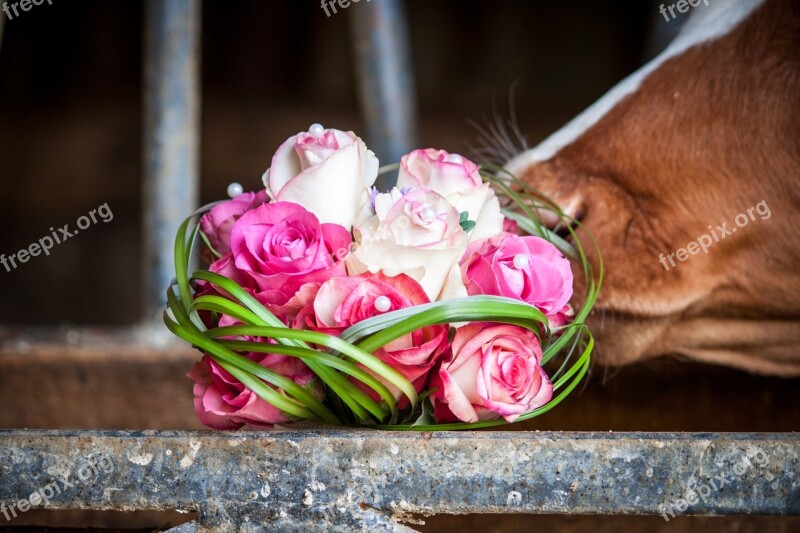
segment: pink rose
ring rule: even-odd
[[[354,133],[331,129],[324,130],[320,125],[314,125],[309,132],[302,132],[290,138],[281,145],[273,157],[271,167],[264,175],[264,184],[273,201],[289,201],[303,206],[314,213],[323,223],[337,223],[350,230],[369,187],[373,185],[377,177],[378,159]]]
[[[380,274],[366,273],[356,277],[336,277],[325,282],[320,288],[313,303],[300,312],[295,322],[296,328],[313,329],[337,336],[347,328],[363,320],[392,311],[430,302],[425,293],[417,282],[405,275],[390,277]],[[429,372],[447,347],[447,328],[441,325],[434,325],[421,328],[395,340],[375,352],[375,356],[395,369],[413,384],[418,392],[424,388]],[[403,395],[398,389],[379,377],[389,388],[398,399]],[[379,396],[367,387],[361,387],[378,401]]]
[[[519,230],[518,225],[516,221],[512,219],[505,218],[503,222],[503,233],[510,233],[517,234]]]
[[[266,307],[289,327],[294,323],[298,314],[313,302],[321,284],[317,282],[303,284],[289,300],[283,303],[283,297],[279,300],[270,297],[271,295],[260,293],[255,295],[256,299]]]
[[[345,256],[352,241],[349,232],[338,224],[320,224],[316,216],[299,205],[287,201],[262,205],[246,213],[234,224],[231,234],[231,249],[234,267],[252,280],[256,292],[268,291],[274,295],[268,300],[277,306],[286,303],[304,283],[323,282],[332,277],[345,275],[345,268],[340,259]]]
[[[214,250],[222,257],[230,251],[230,237],[233,224],[246,212],[268,201],[266,192],[262,190],[257,192],[249,192],[241,194],[232,199],[216,205],[203,215],[200,221],[201,231],[205,234]]]
[[[419,149],[405,155],[401,159],[398,180],[398,187],[408,187],[429,188],[446,197],[451,194],[458,193],[480,187],[483,183],[478,166],[471,161],[456,154],[450,154],[443,150],[437,150],[432,149]]]
[[[419,282],[431,300],[435,300],[467,295],[457,263],[467,249],[468,236],[460,225],[459,213],[443,196],[426,189],[414,189],[405,192],[395,188],[390,193],[376,194],[373,215],[357,223],[354,231],[358,244],[347,259],[348,272],[353,276],[365,272],[382,272],[389,276],[405,274]]]
[[[484,183],[480,175],[478,166],[462,156],[435,149],[419,149],[401,157],[397,188],[422,188],[429,189],[446,198],[456,209],[459,213],[468,212],[468,219],[477,223],[468,233],[470,241],[491,237],[502,232],[504,218],[501,212],[499,202],[493,189],[489,183]]]
[[[215,261],[208,267],[209,271],[223,276],[234,281],[245,289],[250,289],[255,290],[257,287],[253,279],[235,266],[233,253],[229,251],[224,255]],[[198,285],[203,286],[208,285],[206,281],[197,281]]]
[[[571,323],[575,315],[574,311],[568,303],[563,309],[555,313],[548,315],[549,324],[551,331],[557,328],[561,328]]]
[[[541,366],[542,351],[535,333],[519,326],[480,324],[473,323],[458,329],[453,341],[451,357],[443,361],[437,372],[433,374],[428,388],[436,390],[431,396],[434,407],[434,415],[438,423],[462,421],[474,422],[502,417],[511,422],[521,415],[546,404],[552,398],[552,384]]]
[[[572,296],[573,284],[573,277],[569,262],[554,245],[541,238],[532,236],[522,237],[507,233],[496,237],[472,243],[460,263],[464,282],[470,295],[497,295],[521,300],[537,308],[545,314],[550,315],[562,310]]]
[[[287,423],[291,421],[277,409],[240,383],[209,356],[205,355],[186,375],[195,381],[194,390],[194,404],[196,413],[201,423],[213,429],[224,430],[235,430],[247,425],[263,428],[268,428],[275,424]],[[252,354],[251,358],[259,364],[291,379],[296,383],[304,387],[313,387],[315,396],[321,399],[322,390],[318,383],[310,384],[316,376],[297,358],[273,354]]]
[[[320,282],[314,282],[302,284],[293,295],[279,290],[259,290],[252,278],[248,276],[234,266],[232,253],[228,253],[209,266],[209,271],[219,274],[236,282],[249,294],[287,325],[291,324],[301,309],[313,300],[320,286]],[[228,293],[212,284],[198,279],[195,296],[212,295],[233,299]],[[200,315],[207,327],[213,327],[238,324],[236,320],[224,314],[218,315],[218,323],[212,322],[212,314],[207,311],[201,311]]]

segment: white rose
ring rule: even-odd
[[[272,201],[285,201],[299,204],[315,214],[322,223],[336,223],[350,229],[354,223],[361,203],[363,192],[374,184],[378,170],[378,159],[354,133],[331,129],[324,130],[320,125],[313,125],[308,132],[302,132],[290,138],[281,145],[273,157],[271,166],[264,175],[263,182]]]
[[[462,281],[458,263],[465,252],[468,242],[467,234],[460,225],[459,212],[441,195],[426,189],[414,189],[404,194],[396,188],[389,193],[376,195],[374,203],[374,215],[357,223],[355,228],[356,246],[346,260],[349,275],[357,275],[366,271],[375,272],[381,271],[388,276],[406,274],[420,283],[431,301],[466,296],[466,290]]]
[[[476,164],[457,154],[450,154],[444,150],[420,149],[403,156],[398,177],[397,188],[427,188],[445,197],[460,213],[468,212],[468,219],[477,223],[468,233],[470,242],[502,234],[504,217],[501,212],[498,198],[489,183],[483,182]]]

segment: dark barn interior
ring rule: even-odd
[[[0,270],[0,429],[202,429],[192,410],[191,382],[184,375],[198,355],[183,344],[164,344],[164,331],[142,307],[143,43],[143,1],[52,0],[3,23],[0,42],[0,252],[11,253],[106,203],[114,217],[13,269]],[[406,2],[419,122],[419,144],[489,158],[479,132],[514,115],[529,147],[533,146],[658,52],[680,26],[681,20],[664,23],[658,14],[658,2],[415,0]],[[315,122],[345,130],[366,130],[360,111],[346,11],[327,17],[317,2],[236,0],[202,2],[200,202],[221,198],[232,180],[255,190],[274,150],[287,136]],[[558,408],[511,430],[602,431],[787,432],[800,430],[800,382],[693,363],[674,357],[616,369],[593,367],[582,389]],[[681,517],[668,524],[661,517],[501,516],[443,516],[427,517],[423,531],[520,531],[536,528],[545,531],[765,531],[800,531],[797,517]],[[162,513],[30,512],[14,527],[21,531],[47,526],[151,530],[187,520],[185,515]]]

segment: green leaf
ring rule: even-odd
[[[459,223],[462,228],[465,232],[469,232],[476,226],[476,222],[469,220],[469,215],[468,211],[461,211],[460,214],[460,218]]]
[[[421,413],[415,422],[411,424],[411,427],[420,426],[427,426],[435,424],[435,420],[433,414],[434,409],[431,401],[428,396],[421,404]]]

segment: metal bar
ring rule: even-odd
[[[382,0],[373,2],[362,2],[351,6],[348,13],[355,55],[355,69],[359,85],[361,108],[367,134],[367,143],[375,152],[382,164],[398,162],[400,157],[416,146],[417,128],[414,83],[410,63],[408,29],[402,2],[398,0]],[[394,183],[382,182],[379,186],[386,187]]]
[[[196,208],[198,200],[199,123],[198,119],[200,95],[199,72],[199,37],[201,8],[199,0],[147,0],[145,21],[146,27],[144,58],[145,124],[144,156],[145,160],[145,177],[143,185],[144,217],[143,307],[146,320],[158,317],[165,301],[165,291],[174,274],[173,257],[174,236],[182,220]]]
[[[327,529],[398,530],[397,522],[413,514],[512,513],[582,514],[661,514],[667,521],[678,515],[796,515],[800,514],[800,436],[796,433],[749,434],[500,432],[428,433],[395,433],[359,430],[345,431],[204,432],[34,431],[0,430],[0,513],[24,499],[33,502],[40,489],[63,479],[74,485],[38,504],[49,509],[136,510],[197,510],[199,530],[235,529],[244,524],[254,530],[300,531]]]

